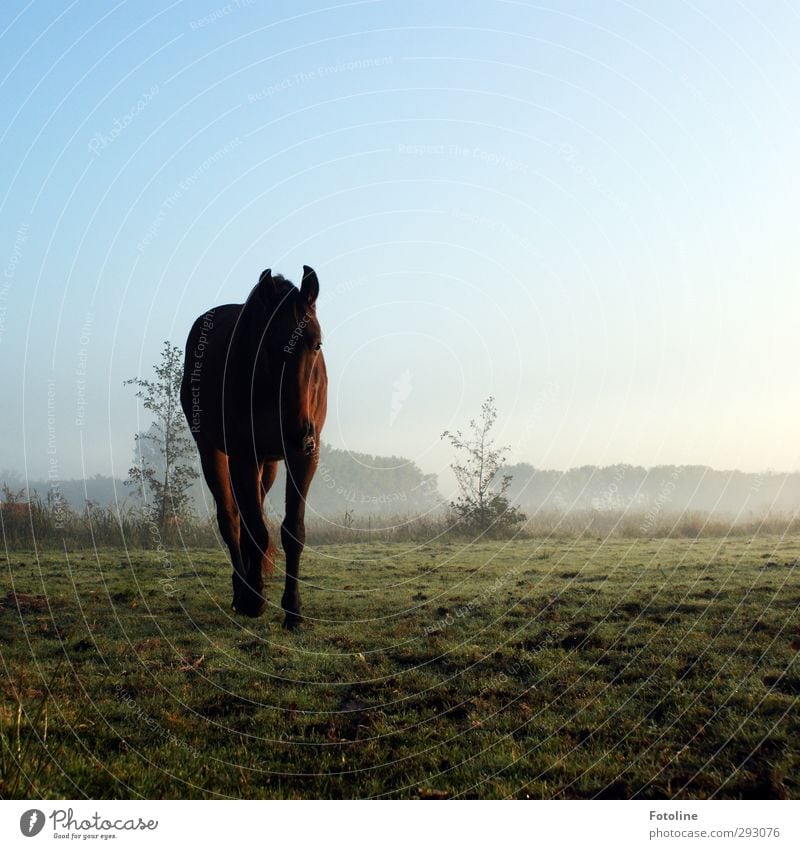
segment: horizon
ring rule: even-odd
[[[585,466],[566,470],[536,469],[524,463],[500,469],[508,502],[534,524],[554,515],[610,517],[640,522],[639,533],[657,521],[662,531],[675,521],[727,521],[731,529],[763,520],[774,530],[784,527],[773,523],[795,521],[800,497],[800,472],[786,473],[775,472],[749,473],[736,470],[716,470],[702,466],[667,466],[648,468],[619,464],[605,467]],[[358,530],[385,530],[400,524],[450,516],[459,492],[445,492],[437,475],[402,462],[403,458],[354,455],[324,446],[318,470],[318,486],[308,494],[308,518],[316,526],[327,527],[344,515],[344,526]],[[0,501],[30,500],[51,506],[51,495],[79,516],[90,503],[101,510],[111,507],[124,513],[142,508],[141,492],[121,479],[100,476],[73,480],[22,480],[2,470],[0,482],[11,491],[0,494]],[[201,478],[196,480],[187,491],[190,508],[183,518],[213,520],[213,498]],[[268,515],[281,515],[285,478],[281,470],[269,498]]]
[[[134,433],[149,423],[123,379],[148,376],[164,338],[182,346],[194,318],[216,304],[243,301],[266,266],[297,282],[303,263],[316,267],[321,283],[319,310],[331,383],[325,441],[342,450],[410,459],[445,482],[451,457],[439,434],[466,426],[489,394],[498,399],[497,443],[510,445],[509,462],[562,471],[587,465],[690,466],[751,473],[800,468],[793,427],[800,405],[791,394],[793,319],[798,303],[791,199],[797,195],[797,121],[792,110],[800,67],[773,34],[800,35],[800,19],[781,8],[730,8],[721,22],[698,9],[568,3],[555,10],[492,2],[458,9],[366,2],[332,7],[251,1],[232,6],[143,3],[96,13],[81,6],[33,14],[20,2],[3,7],[0,95],[11,118],[0,139],[10,170],[0,206],[4,276],[0,284],[0,351],[8,364],[2,375],[0,468],[17,468],[26,479],[127,475]]]
[[[509,459],[502,468],[512,469],[521,466],[527,466],[538,472],[559,474],[563,475],[586,468],[596,469],[600,471],[622,467],[641,469],[648,473],[663,469],[702,469],[719,474],[741,474],[749,476],[788,476],[800,474],[800,469],[785,469],[765,468],[749,470],[738,468],[720,468],[701,463],[662,463],[650,466],[620,461],[601,464],[589,463],[563,468],[537,466],[525,460],[515,461]],[[439,478],[439,473],[418,465],[416,461],[398,454],[376,454],[355,449],[338,449],[323,439],[322,443],[323,449],[342,451],[351,456],[368,457],[374,460],[400,460],[406,463],[414,463],[424,475],[434,474]],[[12,477],[18,480],[24,480],[22,471],[11,467],[0,467],[0,485]],[[63,481],[74,481],[87,480],[97,477],[115,477],[101,472],[91,472],[86,475],[68,478],[59,478]],[[31,476],[28,480],[39,482],[47,479],[46,473],[39,477]],[[118,480],[126,479],[127,474],[114,478]]]
[[[507,461],[500,469],[512,471],[526,466],[536,473],[566,476],[585,469],[601,472],[622,468],[646,472],[648,476],[662,470],[697,470],[718,475],[742,475],[756,478],[773,477],[778,478],[800,475],[800,469],[788,470],[768,468],[749,471],[735,468],[717,468],[703,464],[667,463],[651,466],[621,462],[604,464],[585,464],[562,469],[536,466],[526,461]],[[438,488],[442,487],[442,474],[420,466],[412,459],[396,454],[374,454],[353,449],[340,449],[323,440],[320,473],[325,471],[324,455],[328,450],[340,451],[358,460],[366,458],[375,461],[400,460],[401,467],[376,467],[375,471],[390,470],[413,464],[423,476],[434,475]],[[12,482],[28,487],[32,484],[49,483],[48,475],[24,477],[20,471],[9,467],[0,467],[0,485]],[[59,478],[54,481],[55,485],[72,483],[100,478],[123,482],[127,480],[128,474],[114,476],[97,472],[81,477]],[[446,493],[439,493],[446,500],[458,491],[451,480],[444,479],[448,488]]]

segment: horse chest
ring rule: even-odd
[[[281,443],[280,416],[276,407],[254,403],[246,405],[229,405],[226,415],[226,432],[228,444],[240,444],[254,447],[257,453],[261,455],[272,454],[280,450]]]

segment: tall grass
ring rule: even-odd
[[[716,538],[728,536],[751,536],[797,533],[800,529],[800,515],[777,513],[731,517],[699,511],[665,512],[655,515],[651,512],[617,510],[575,510],[570,512],[538,511],[531,516],[521,531],[523,536],[534,537],[574,538],[582,536],[638,539],[655,538]]]
[[[136,507],[116,509],[112,506],[99,506],[89,501],[81,512],[72,509],[62,499],[42,499],[35,491],[27,497],[3,487],[4,500],[0,504],[0,528],[6,546],[11,549],[28,549],[38,546],[58,546],[72,549],[99,546],[122,546],[138,549],[156,549],[160,545],[211,546],[217,543],[216,529],[209,520],[192,519],[185,521],[173,521],[164,532],[154,524],[143,509]]]
[[[119,509],[88,503],[82,512],[75,511],[62,501],[41,498],[34,492],[28,498],[5,487],[0,505],[0,528],[6,548],[16,550],[56,546],[71,549],[115,546],[151,550],[164,546],[185,548],[221,546],[215,519],[208,517],[194,517],[171,522],[165,532],[157,528],[140,507]],[[776,513],[733,518],[695,511],[652,513],[618,510],[533,511],[525,524],[515,530],[487,531],[480,538],[626,538],[695,538],[800,533],[800,515]],[[444,539],[475,539],[475,533],[465,531],[444,511],[422,516],[356,516],[346,511],[337,517],[312,516],[307,519],[307,542],[312,545],[376,542],[425,542]],[[276,530],[281,517],[269,516],[271,529]]]

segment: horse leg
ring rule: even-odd
[[[298,457],[286,458],[287,481],[286,486],[286,513],[281,528],[281,538],[286,564],[286,580],[281,605],[285,613],[283,627],[290,630],[295,630],[303,619],[300,612],[299,571],[300,561],[305,543],[305,516],[306,500],[311,481],[316,470],[318,459],[316,455],[302,455]]]
[[[266,601],[263,595],[269,543],[269,536],[263,513],[263,492],[261,484],[261,467],[251,459],[231,457],[229,461],[231,487],[242,525],[240,535],[240,547],[244,566],[243,579],[235,596],[234,605],[237,612],[253,617],[261,615],[266,607]]]
[[[261,469],[261,476],[260,481],[261,485],[262,497],[265,500],[274,483],[278,469],[278,461],[265,461]]]
[[[278,461],[267,461],[261,466],[260,479],[260,484],[262,503],[262,508],[265,507],[267,496],[273,485],[278,471]],[[271,576],[274,571],[274,563],[276,551],[272,535],[269,535],[268,546],[264,559],[264,569],[266,573]]]
[[[212,446],[198,444],[203,473],[207,484],[215,501],[218,527],[223,540],[228,548],[233,568],[233,587],[235,596],[237,585],[245,575],[240,548],[240,524],[239,513],[231,490],[227,455]]]

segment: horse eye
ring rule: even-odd
[[[321,342],[317,342],[314,346],[314,350],[317,351],[321,350],[322,344]]]

